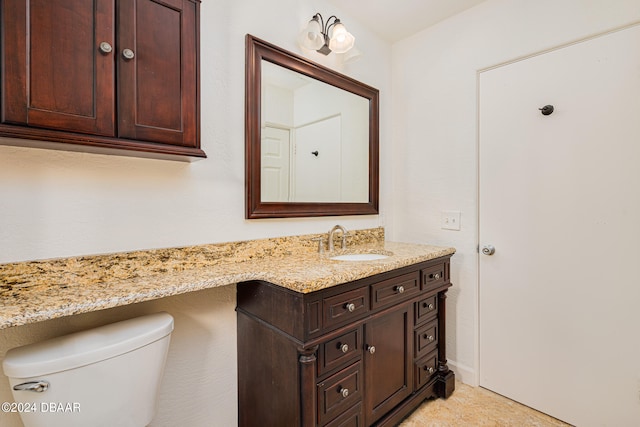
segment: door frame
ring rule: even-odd
[[[275,122],[265,121],[265,122],[261,129],[268,128],[266,127],[287,131],[289,134],[289,141],[288,145],[289,157],[289,189],[288,202],[290,202],[293,196],[294,189],[293,186],[295,181],[294,170],[295,164],[295,160],[294,156],[295,152],[295,128],[292,126],[280,124]]]

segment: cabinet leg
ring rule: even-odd
[[[316,378],[315,374],[316,370],[316,354],[318,346],[304,349],[299,348],[300,381],[301,411],[301,427],[314,427],[316,424],[316,388]]]
[[[448,371],[446,374],[439,376],[436,385],[436,393],[438,397],[443,398],[447,398],[452,394],[455,389],[455,376],[452,371]]]
[[[442,398],[448,398],[453,392],[455,388],[455,376],[453,372],[449,370],[447,363],[446,352],[446,303],[446,290],[438,293],[439,301],[439,316],[438,321],[439,333],[438,356],[438,378],[436,386],[436,394]]]

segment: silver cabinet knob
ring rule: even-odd
[[[135,55],[133,51],[130,49],[126,48],[122,51],[122,55],[125,59],[129,60],[133,59]]]
[[[112,51],[112,47],[110,44],[110,43],[104,41],[100,43],[99,47],[100,51],[106,54],[111,53]]]
[[[341,353],[346,353],[349,351],[349,347],[348,344],[343,344],[340,346],[340,350],[343,352]]]
[[[494,254],[495,252],[495,247],[491,245],[487,245],[482,248],[482,253],[485,255],[489,256]]]
[[[342,396],[344,398],[348,397],[349,393],[349,390],[346,388],[341,388],[339,391],[339,392]]]
[[[375,346],[367,346],[366,351],[367,351],[371,354],[373,354],[377,351],[376,350]]]
[[[425,304],[425,308],[429,309],[427,310],[433,310],[434,308],[434,304],[432,303],[428,303],[430,304]]]
[[[434,336],[425,334],[424,333],[423,338],[429,341],[433,341],[435,339]]]
[[[424,369],[426,371],[430,374],[431,374],[435,371],[433,367],[429,367],[425,366]]]
[[[345,308],[350,312],[351,312],[355,311],[355,307],[356,308],[354,303],[349,303],[345,305]]]
[[[433,276],[434,279],[437,280],[441,278],[441,277],[440,273],[435,273]]]
[[[402,285],[401,285],[396,288],[396,289],[399,294],[400,294],[404,293],[405,289]]]

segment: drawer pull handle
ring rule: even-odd
[[[349,390],[346,388],[340,388],[339,392],[342,396],[344,398],[348,397],[349,394]]]
[[[343,344],[339,346],[339,347],[342,352],[343,353],[347,353],[349,351],[349,347],[348,344]]]
[[[431,277],[432,279],[437,280],[441,278],[441,277],[440,273],[433,273],[430,275],[430,279]]]
[[[347,303],[345,306],[346,309],[350,312],[354,312],[356,307],[354,303]]]
[[[429,310],[433,310],[434,308],[434,304],[432,303],[426,304],[428,303],[424,303],[423,307],[428,309]]]
[[[104,41],[100,43],[99,47],[101,52],[107,54],[111,52],[112,52],[112,48],[111,44],[105,41]]]
[[[130,60],[134,58],[135,56],[135,52],[134,54],[133,50],[127,48],[122,51],[122,55],[126,60]]]
[[[370,354],[374,354],[376,351],[376,350],[375,346],[370,346],[369,344],[366,348],[366,352],[367,350]]]
[[[430,374],[433,374],[434,370],[434,368],[429,366],[430,367],[425,366],[424,369],[426,371]]]
[[[424,333],[423,338],[429,341],[434,341],[434,336],[425,334]]]
[[[396,289],[399,294],[400,294],[404,293],[405,289],[404,286],[400,285],[399,287],[398,285]]]

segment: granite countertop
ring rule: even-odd
[[[302,293],[307,293],[432,259],[453,254],[455,248],[391,242],[385,241],[383,229],[351,231],[347,253],[367,252],[392,253],[389,257],[381,260],[352,262],[331,260],[327,254],[319,254],[312,235],[186,247],[17,263],[0,265],[0,329],[66,316],[136,303],[251,280],[263,280]]]

